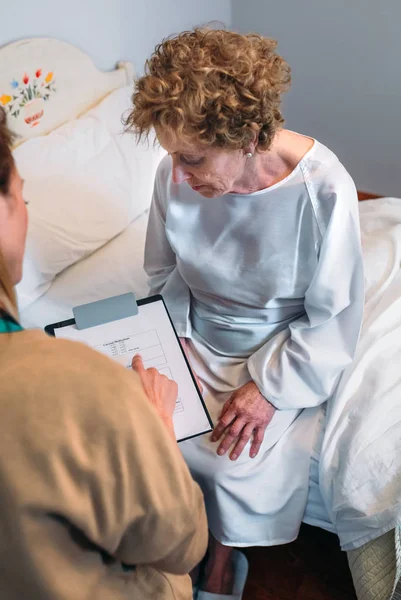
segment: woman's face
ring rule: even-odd
[[[234,191],[236,182],[240,181],[243,175],[246,161],[243,150],[226,150],[214,147],[207,147],[180,140],[172,136],[161,133],[157,136],[160,143],[172,157],[172,181],[177,184],[186,183],[192,187],[198,193],[207,198],[215,198]]]
[[[28,220],[26,206],[23,197],[23,181],[15,168],[10,180],[9,193],[5,196],[0,195],[0,248],[13,283],[15,285],[22,279],[22,266],[26,239]]]

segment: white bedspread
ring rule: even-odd
[[[361,203],[360,208],[362,235],[365,261],[366,295],[366,307],[360,340],[354,362],[344,373],[338,392],[328,408],[328,418],[320,465],[320,483],[325,504],[338,532],[342,548],[348,550],[358,547],[401,524],[401,199],[384,199]]]

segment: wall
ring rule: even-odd
[[[74,44],[89,54],[94,60],[98,68],[109,69],[113,68],[117,60],[124,59],[133,61],[138,72],[142,70],[144,62],[155,46],[163,37],[200,24],[208,23],[214,20],[221,21],[229,26],[231,22],[231,0],[202,0],[198,1],[178,0],[71,0],[67,2],[63,0],[34,0],[21,0],[14,3],[8,1],[0,22],[0,45],[27,37],[43,36],[54,37]]]
[[[400,0],[318,0],[72,0],[66,2],[59,0],[21,0],[17,3],[8,2],[0,23],[0,45],[29,36],[49,36],[72,42],[92,56],[98,68],[111,69],[119,59],[131,59],[140,73],[147,56],[164,36],[196,25],[218,20],[241,31],[253,30],[279,39],[279,50],[290,63],[293,70],[293,87],[283,103],[288,127],[315,137],[332,148],[346,165],[360,189],[384,194],[401,196],[401,29],[401,4]]]
[[[360,189],[386,195],[401,196],[401,4],[400,0],[288,0],[233,0],[233,27],[240,31],[255,31],[276,38],[279,42],[279,51],[289,62],[293,70],[293,86],[283,103],[288,127],[315,137],[335,151],[351,173]]]

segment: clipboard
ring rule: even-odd
[[[153,367],[178,383],[179,392],[173,419],[177,441],[181,442],[209,432],[213,429],[213,424],[199,388],[175,329],[162,296],[157,295],[136,301],[134,293],[129,293],[78,306],[73,309],[74,318],[47,325],[44,330],[50,335],[82,342],[107,355],[129,368],[134,354],[141,354],[146,368]]]

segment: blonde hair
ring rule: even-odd
[[[289,89],[291,78],[290,69],[286,61],[275,52],[277,41],[254,34],[243,35],[225,30],[197,29],[180,34],[159,44],[145,66],[145,75],[136,80],[136,87],[132,98],[133,108],[125,122],[126,129],[135,132],[139,137],[148,135],[151,129],[196,139],[200,143],[231,149],[245,148],[257,136],[257,151],[266,151],[270,146],[275,134],[284,122],[280,108],[281,94]]]
[[[15,168],[14,160],[12,155],[11,148],[13,136],[7,126],[5,110],[0,107],[0,196],[6,197],[8,193],[12,174]],[[6,298],[16,312],[17,304],[12,282],[11,277],[8,271],[5,260],[0,249],[0,306],[2,302],[1,293],[2,291]]]

